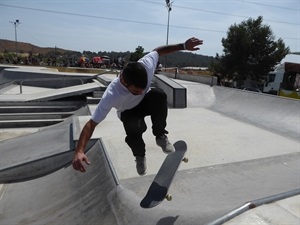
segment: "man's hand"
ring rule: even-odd
[[[83,164],[84,161],[87,165],[90,165],[90,163],[86,155],[82,152],[79,152],[74,155],[72,163],[73,167],[75,170],[79,170],[81,172],[86,172],[86,170]]]
[[[194,51],[198,50],[201,48],[195,46],[201,45],[203,44],[203,40],[199,40],[198,38],[193,37],[189,39],[184,43],[185,47],[185,50]]]
[[[90,119],[85,125],[82,131],[81,132],[80,136],[73,159],[72,163],[73,167],[75,170],[79,170],[80,172],[84,172],[86,171],[84,166],[83,163],[84,162],[88,165],[90,165],[90,163],[87,157],[84,153],[84,149],[85,149],[87,144],[91,137],[95,128],[97,125],[97,123]]]
[[[193,37],[191,38],[190,38],[183,43],[181,43],[170,45],[166,45],[155,48],[153,51],[155,51],[160,55],[158,56],[163,56],[174,52],[182,50],[195,51],[200,49],[198,46],[203,44],[203,40],[199,40],[198,38]]]

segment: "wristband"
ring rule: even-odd
[[[183,50],[187,50],[186,49],[185,43],[182,43],[183,47]]]

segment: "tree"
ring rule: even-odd
[[[256,20],[251,18],[238,25],[236,24],[230,26],[227,32],[227,38],[222,39],[223,50],[224,54],[221,56],[216,56],[211,66],[215,73],[219,73],[228,78],[238,81],[243,81],[247,80],[258,81],[261,79],[281,61],[291,50],[286,46],[281,38],[276,41],[270,26],[262,24],[263,20],[263,16],[259,16]]]
[[[129,60],[132,62],[137,61],[144,56],[144,48],[142,46],[138,46],[135,51],[136,52],[131,53]]]

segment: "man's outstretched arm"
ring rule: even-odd
[[[81,132],[80,136],[73,159],[72,163],[73,167],[75,170],[79,170],[81,172],[85,172],[86,170],[83,164],[83,162],[84,162],[89,165],[90,163],[87,157],[84,152],[87,144],[91,137],[97,124],[97,123],[92,120],[89,120],[85,125]]]
[[[174,52],[182,50],[195,51],[200,49],[198,46],[203,44],[203,40],[199,40],[198,38],[193,37],[191,38],[190,38],[183,43],[178,44],[166,45],[155,48],[154,51],[158,51],[157,52],[159,55],[160,56],[166,55]]]

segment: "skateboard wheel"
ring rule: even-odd
[[[167,194],[165,198],[169,201],[173,200],[172,199],[172,195],[168,194]]]
[[[188,162],[188,158],[186,157],[184,157],[182,161],[186,163]]]

